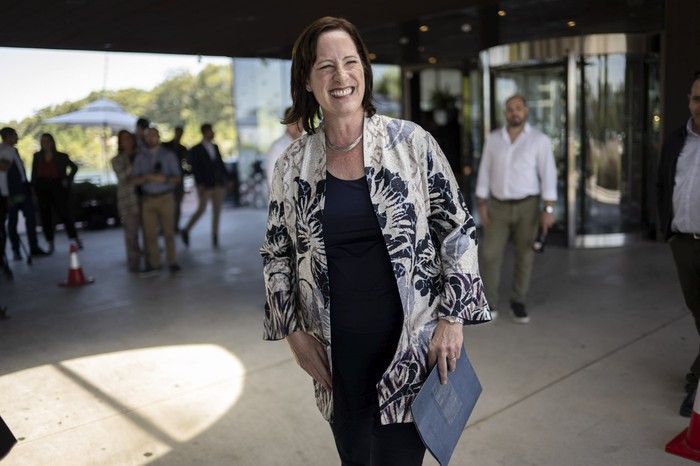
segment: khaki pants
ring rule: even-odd
[[[508,239],[512,237],[515,250],[515,266],[510,301],[525,304],[527,294],[529,290],[534,253],[532,246],[537,233],[540,214],[540,197],[532,196],[520,201],[500,201],[490,198],[488,207],[490,224],[483,226],[483,241],[480,249],[482,254],[481,267],[481,273],[487,300],[495,310],[499,308],[499,291],[502,263]]]
[[[122,219],[125,237],[125,244],[129,269],[133,271],[138,271],[140,266],[141,256],[141,250],[139,244],[139,231],[141,223],[141,219],[139,213],[124,215]]]
[[[159,195],[144,195],[142,203],[142,220],[147,253],[148,265],[157,269],[161,265],[160,250],[158,243],[158,226],[162,232],[165,240],[167,261],[169,265],[176,264],[174,230],[174,196],[173,191]]]
[[[226,188],[223,186],[216,186],[212,188],[197,187],[198,201],[199,201],[197,210],[192,216],[184,229],[189,232],[193,226],[203,214],[210,199],[212,202],[212,236],[216,237],[218,234],[220,214],[226,192]]]

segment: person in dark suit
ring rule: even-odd
[[[58,212],[70,240],[76,244],[78,248],[82,250],[82,243],[78,237],[74,222],[74,218],[71,207],[71,189],[74,177],[78,169],[77,165],[70,160],[68,154],[57,151],[55,141],[52,135],[48,133],[43,133],[40,139],[41,150],[34,154],[32,169],[32,178],[31,183],[37,195],[41,218],[42,226],[45,238],[49,245],[49,254],[54,252],[54,239],[55,225],[53,211]]]
[[[190,169],[188,159],[189,153],[186,147],[180,142],[184,132],[183,127],[179,126],[174,129],[174,136],[171,141],[163,143],[163,145],[171,150],[177,156],[179,165],[181,170],[181,176],[179,184],[175,187],[175,231],[177,234],[180,230],[181,206],[184,196],[184,176],[190,174]]]
[[[658,171],[657,198],[660,231],[671,248],[685,302],[693,315],[696,328],[700,335],[700,72],[696,72],[693,78],[688,98],[691,117],[684,126],[673,131],[664,139]],[[700,374],[700,352],[699,350],[686,377],[686,396],[681,405],[680,414],[685,417],[691,417]]]
[[[191,169],[194,176],[199,202],[197,209],[181,232],[181,236],[185,245],[189,247],[189,232],[204,212],[210,199],[212,203],[212,243],[214,247],[218,247],[218,233],[220,213],[226,192],[227,174],[218,146],[213,141],[215,134],[210,123],[201,125],[202,141],[191,149],[189,155]]]
[[[31,187],[27,177],[24,165],[15,146],[18,140],[17,132],[13,128],[5,127],[0,130],[0,136],[3,142],[3,149],[11,158],[9,166],[6,172],[6,180],[8,193],[7,200],[7,229],[15,260],[21,260],[20,240],[17,228],[19,214],[20,210],[25,218],[25,227],[29,244],[29,254],[33,256],[44,256],[48,253],[39,247],[36,232],[36,217]]]

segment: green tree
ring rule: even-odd
[[[84,98],[79,100],[42,108],[33,115],[20,121],[11,121],[0,126],[13,126],[19,133],[18,151],[29,169],[33,154],[39,150],[39,138],[42,133],[51,133],[56,139],[58,150],[68,153],[75,162],[82,166],[90,168],[109,169],[109,159],[116,153],[116,135],[110,129],[106,129],[107,143],[107,157],[103,157],[103,129],[98,127],[84,127],[43,123],[46,119],[79,110],[88,103],[103,97],[113,100],[131,114],[145,117],[158,126],[164,141],[171,140],[175,126],[184,125],[183,144],[189,147],[201,141],[200,126],[206,122],[212,123],[217,134],[216,138],[224,156],[235,153],[237,136],[232,99],[232,68],[228,66],[209,65],[195,76],[186,71],[176,72],[149,91],[133,88],[104,92],[92,92]]]

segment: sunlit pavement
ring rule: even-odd
[[[12,263],[16,278],[12,283],[0,278],[0,306],[7,306],[11,319],[0,322],[0,414],[21,441],[1,465],[339,465],[329,429],[315,407],[310,380],[295,363],[285,342],[262,342],[263,289],[258,251],[266,221],[264,210],[225,207],[219,249],[211,247],[209,214],[205,215],[192,231],[189,250],[176,243],[183,276],[171,277],[165,270],[159,277],[142,279],[126,271],[122,229],[80,232],[86,248],[78,254],[84,274],[95,278],[95,284],[73,289],[56,286],[68,276],[68,243],[63,233],[57,236],[57,252],[51,257]],[[699,344],[692,320],[685,309],[667,246],[649,242],[618,249],[577,251],[551,247],[537,258],[529,306],[532,322],[525,326],[512,323],[503,305],[497,322],[465,328],[465,345],[485,389],[450,465],[684,465],[689,461],[664,453],[664,445],[689,424],[676,413],[683,398],[684,375]],[[426,457],[425,465],[438,464]],[[194,207],[189,203],[185,220]]]

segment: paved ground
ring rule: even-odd
[[[297,367],[284,342],[261,341],[262,296],[261,263],[257,252],[264,228],[264,210],[226,208],[222,221],[221,248],[215,251],[210,245],[208,215],[196,225],[188,251],[178,241],[178,254],[184,275],[141,279],[126,272],[121,228],[82,232],[85,248],[79,255],[84,274],[95,277],[95,283],[75,290],[56,286],[67,274],[69,259],[66,236],[58,236],[56,255],[35,260],[33,264],[14,262],[15,282],[0,281],[0,305],[7,305],[12,318],[0,324],[0,413],[21,440],[2,466],[29,465],[339,465],[329,429],[316,410],[308,377]],[[664,453],[664,445],[689,424],[676,413],[683,396],[684,375],[699,342],[691,318],[684,308],[669,251],[662,244],[644,243],[619,249],[573,250],[551,247],[537,259],[530,304],[532,322],[526,326],[514,324],[504,312],[497,322],[464,329],[467,350],[485,389],[451,462],[452,466],[541,465],[684,465],[689,461]],[[425,465],[438,464],[428,457]]]

